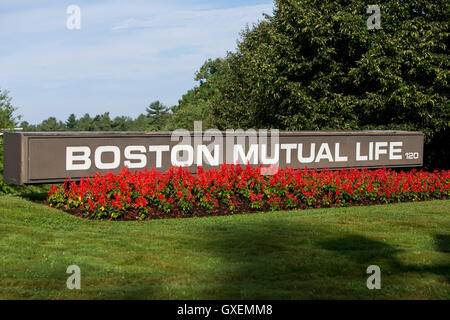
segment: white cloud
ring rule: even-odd
[[[10,89],[14,98],[21,107],[21,112],[28,121],[35,122],[27,115],[29,110],[46,109],[39,114],[42,119],[62,112],[60,104],[64,97],[52,98],[51,94],[38,94],[39,90],[60,90],[86,82],[91,86],[107,88],[107,82],[113,82],[112,88],[120,83],[124,91],[133,91],[139,98],[123,96],[116,90],[85,93],[84,105],[97,105],[100,112],[106,112],[111,104],[126,106],[127,98],[134,101],[151,100],[147,87],[158,87],[158,92],[167,99],[166,103],[173,104],[180,98],[182,93],[192,87],[194,73],[206,59],[224,56],[228,50],[234,50],[239,33],[247,24],[251,24],[262,18],[262,12],[271,14],[272,4],[220,9],[213,9],[198,5],[194,6],[188,0],[180,3],[167,2],[131,2],[124,5],[108,2],[80,4],[82,19],[80,31],[65,29],[66,14],[64,5],[52,6],[46,9],[35,9],[0,13],[0,41],[10,45],[0,49],[0,87]],[[76,97],[67,96],[68,108],[72,108],[81,101]],[[72,94],[69,90],[64,92],[68,95]],[[170,87],[172,82],[178,87]],[[168,85],[161,88],[161,83]],[[33,106],[28,105],[33,101]]]
[[[255,12],[263,13],[270,13],[272,9],[272,5],[257,5],[255,6],[244,6],[235,8],[202,10],[188,10],[163,13],[149,17],[140,19],[138,18],[132,18],[122,21],[111,29],[115,30],[137,28],[168,28],[176,26],[192,26],[206,28],[219,26],[223,27],[223,24],[230,24],[242,26],[249,22],[254,22],[254,16]]]

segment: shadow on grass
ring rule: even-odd
[[[437,250],[444,253],[450,253],[450,235],[448,234],[437,234],[439,235],[435,235],[435,245]],[[440,267],[439,271],[446,277],[447,283],[449,283],[450,285],[450,262],[448,264]],[[450,261],[450,257],[449,256],[449,261]]]
[[[318,299],[341,298],[370,298],[371,294],[365,286],[367,277],[365,273],[366,265],[360,266],[361,262],[355,262],[342,255],[340,251],[324,250],[317,244],[325,239],[332,241],[337,234],[317,225],[299,224],[292,224],[281,221],[277,222],[270,222],[247,225],[234,224],[229,226],[223,225],[219,231],[212,230],[204,235],[204,242],[193,244],[201,251],[215,250],[207,254],[219,257],[225,267],[215,274],[211,291],[215,294],[214,298],[223,299]],[[373,243],[367,242],[358,244],[366,250],[373,251]],[[348,254],[352,251],[353,242],[350,238],[344,247]],[[342,284],[352,282],[351,286]]]
[[[435,236],[435,244],[438,251],[446,253],[450,253],[450,235],[439,234]]]
[[[213,230],[205,234],[205,241],[193,244],[203,251],[214,250],[208,254],[219,257],[227,267],[213,277],[214,287],[212,291],[216,293],[215,298],[223,299],[365,299],[384,296],[395,297],[395,291],[383,290],[368,290],[366,286],[367,275],[366,270],[369,265],[380,265],[382,274],[394,276],[393,281],[399,281],[410,273],[440,275],[449,280],[450,270],[449,265],[429,265],[425,266],[404,264],[396,256],[403,251],[384,242],[370,239],[360,235],[342,235],[336,230],[328,230],[325,226],[291,223],[273,222],[247,226],[243,225],[222,226],[217,232]],[[436,236],[437,250],[448,253],[450,237],[441,235]],[[408,288],[410,295],[415,293]]]
[[[28,193],[24,193],[20,194],[20,197],[24,198],[30,201],[46,201],[48,193],[46,192],[26,192]]]
[[[360,236],[347,236],[329,241],[322,242],[321,245],[324,249],[336,252],[343,256],[360,264],[367,266],[371,264],[378,264],[383,274],[383,269],[388,271],[388,274],[394,275],[399,274],[416,273],[423,274],[425,273],[438,275],[444,277],[449,284],[450,282],[450,265],[425,265],[425,266],[406,264],[403,263],[395,256],[403,251],[396,249],[390,245],[383,242],[370,239]],[[437,251],[446,252],[450,251],[450,235],[435,235],[435,246]]]
[[[376,262],[388,266],[390,270],[395,269],[399,269],[402,265],[395,256],[403,251],[397,249],[386,243],[374,240],[358,235],[348,235],[350,236],[339,237],[318,243],[322,248],[337,253],[342,256],[359,264],[367,266]]]
[[[115,289],[103,291],[102,298],[111,299],[156,299],[169,294],[175,298],[200,299],[369,299],[386,297],[395,298],[397,293],[414,296],[417,281],[411,282],[411,287],[403,288],[404,282],[409,273],[424,276],[428,274],[443,276],[449,282],[450,266],[433,264],[424,266],[404,264],[397,256],[403,252],[386,242],[375,240],[324,224],[270,219],[263,221],[254,221],[244,224],[244,220],[224,220],[219,224],[207,223],[199,225],[188,232],[194,236],[195,241],[179,244],[183,250],[187,249],[193,260],[192,264],[186,265],[177,285],[157,277],[142,283],[118,283]],[[373,264],[381,266],[382,277],[390,276],[389,285],[383,285],[383,290],[368,290],[366,286],[367,275],[366,270],[368,266]],[[450,235],[435,235],[435,246],[437,251],[448,253]],[[192,287],[179,283],[191,283]]]

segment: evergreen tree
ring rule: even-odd
[[[70,114],[66,122],[65,123],[65,127],[70,131],[74,131],[77,125],[77,121],[76,117],[73,113],[71,114]]]
[[[88,113],[86,113],[76,122],[78,122],[76,128],[77,130],[82,131],[94,131],[95,127],[93,124],[93,120]]]
[[[160,103],[160,101],[156,101],[152,103],[146,109],[149,127],[148,128],[149,130],[153,130],[157,131],[162,129],[166,124],[167,121],[169,117],[169,111],[167,107]]]
[[[55,117],[49,117],[48,119],[44,120],[41,124],[37,126],[37,130],[40,131],[50,131],[48,132],[55,131],[65,131],[65,127],[63,122],[62,121],[58,121]]]

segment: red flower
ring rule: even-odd
[[[450,171],[425,172],[414,170],[407,172],[395,172],[389,169],[370,170],[366,169],[355,169],[334,171],[327,169],[320,171],[315,170],[286,168],[278,171],[273,175],[261,175],[261,168],[248,166],[244,168],[239,165],[222,165],[220,169],[205,170],[200,167],[195,175],[184,168],[170,168],[168,172],[162,173],[153,169],[133,172],[125,169],[118,174],[96,174],[91,177],[84,177],[77,183],[69,179],[65,181],[64,185],[52,186],[48,194],[48,201],[52,206],[78,210],[94,217],[114,213],[114,219],[136,208],[149,208],[149,217],[158,217],[173,211],[175,216],[194,215],[199,210],[205,210],[210,213],[218,213],[222,205],[226,205],[224,213],[233,212],[240,212],[250,206],[253,210],[316,207],[343,206],[361,203],[386,203],[411,200],[446,199],[450,196]]]

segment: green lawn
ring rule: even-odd
[[[142,222],[89,221],[13,196],[0,196],[0,299],[262,299],[450,299],[450,201],[436,201],[379,206],[264,213],[218,217],[158,220]],[[66,267],[74,264],[81,268],[81,290],[66,289]],[[368,290],[366,268],[370,265],[378,265],[381,269],[381,290]]]

